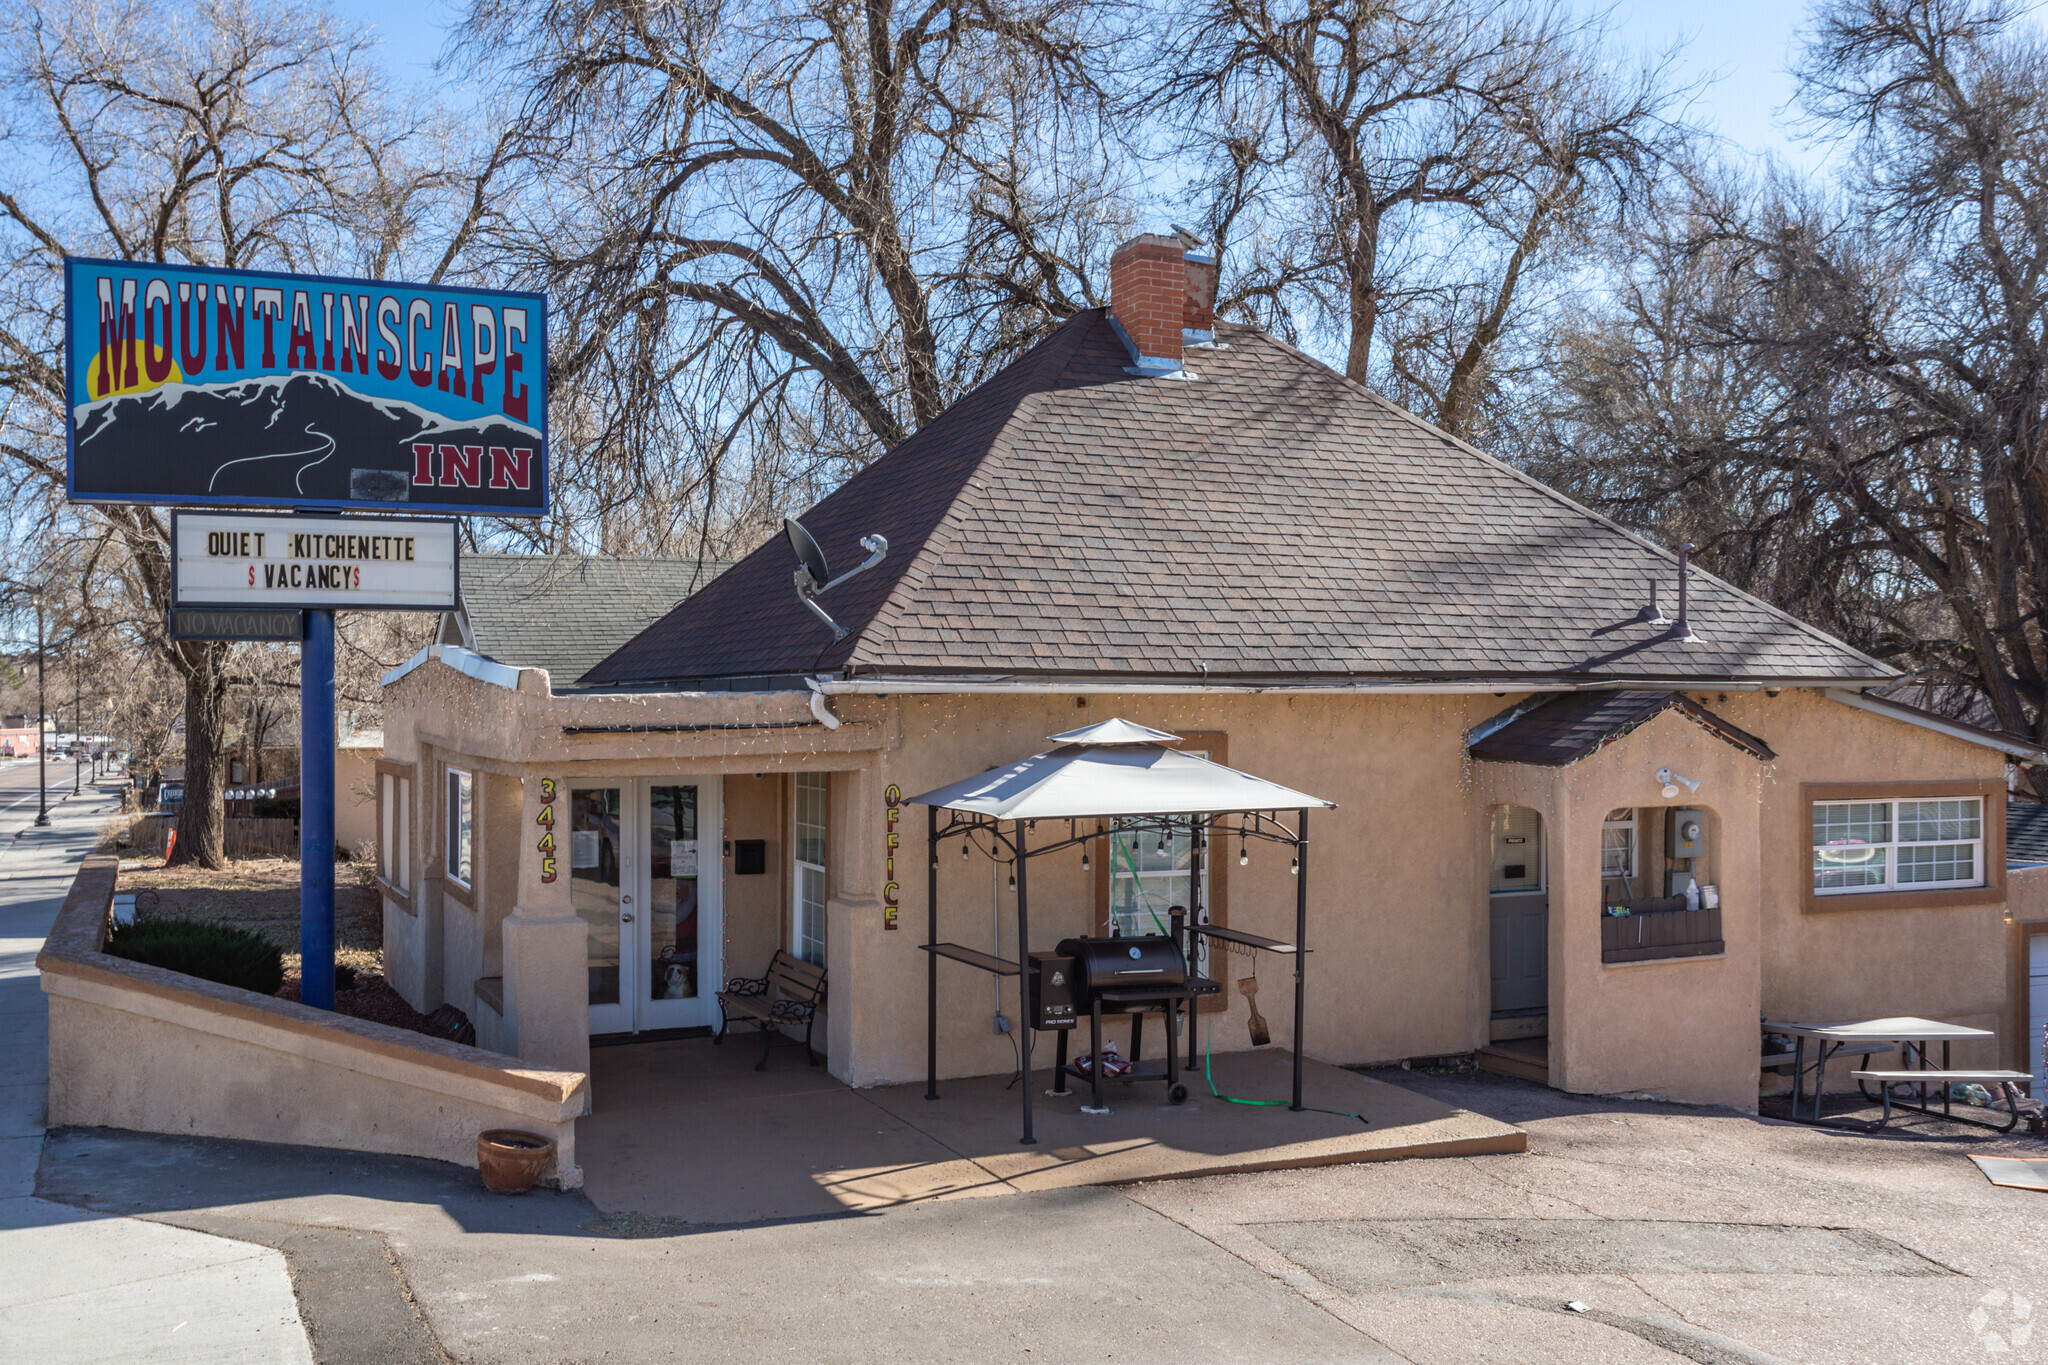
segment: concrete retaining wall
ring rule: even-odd
[[[87,857],[37,961],[50,1012],[49,1123],[256,1140],[428,1157],[474,1167],[476,1135],[487,1128],[508,1127],[541,1133],[557,1142],[557,1161],[545,1179],[566,1189],[582,1183],[575,1157],[575,1119],[586,1109],[587,1075],[527,1067],[508,1057],[111,957],[101,952],[119,865],[111,855]]]

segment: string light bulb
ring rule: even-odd
[[[1291,859],[1290,866],[1290,874],[1298,876],[1300,868],[1299,854],[1297,854]]]
[[[1089,852],[1085,846],[1084,847],[1081,862],[1082,870],[1085,872],[1091,870],[1091,861]]]
[[[961,847],[961,854],[963,861],[968,859],[970,853],[971,839],[963,839]]]

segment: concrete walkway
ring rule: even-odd
[[[92,790],[71,798],[67,783],[62,803],[53,805],[51,827],[33,828],[34,802],[0,828],[0,1228],[0,1337],[7,1359],[44,1362],[310,1362],[313,1357],[298,1313],[283,1251],[133,1218],[103,1216],[36,1197],[36,1180],[44,1139],[47,1087],[47,1010],[33,961],[81,858],[97,841],[100,827],[118,809],[114,797]]]

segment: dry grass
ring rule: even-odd
[[[288,972],[298,968],[300,865],[295,859],[267,858],[234,861],[227,870],[213,871],[187,866],[165,868],[152,859],[122,866],[120,890],[137,893],[137,917],[174,917],[235,925],[260,934],[283,949]],[[374,869],[365,862],[336,863],[336,960],[363,972],[382,972],[381,901],[374,888]]]

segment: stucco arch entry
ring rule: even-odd
[[[1485,823],[1498,806],[1527,806],[1542,816],[1549,872],[1549,1076],[1552,1087],[1585,1094],[1652,1093],[1674,1100],[1756,1109],[1761,995],[1761,807],[1768,766],[1675,710],[1663,713],[1583,759],[1561,766],[1475,761],[1474,782],[1483,816],[1473,855],[1485,857]],[[1600,829],[1607,811],[1628,806],[1651,810],[1681,803],[1707,812],[1707,877],[1720,886],[1724,953],[1714,956],[1605,965],[1601,949]],[[1654,774],[1664,767],[1699,781],[1698,792],[1666,799]],[[1477,908],[1484,945],[1487,906]]]

